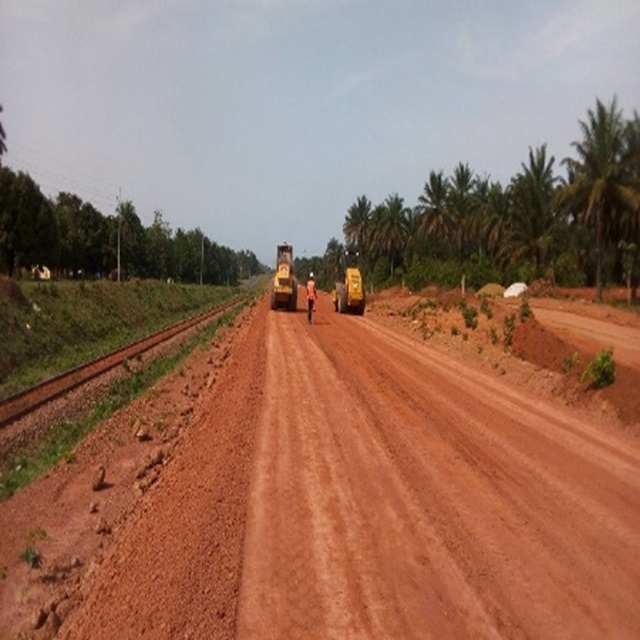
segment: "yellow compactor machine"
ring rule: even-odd
[[[345,251],[342,260],[343,279],[335,283],[335,286],[332,292],[332,300],[336,311],[340,313],[352,312],[358,315],[363,315],[365,310],[366,297],[363,279],[359,267],[359,252]]]
[[[277,246],[276,271],[274,277],[271,294],[271,309],[276,309],[282,307],[294,312],[297,307],[297,290],[298,286],[296,278],[293,271],[293,249],[291,245],[285,243]]]

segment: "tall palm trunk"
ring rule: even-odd
[[[598,205],[596,212],[596,297],[596,301],[600,302],[602,299],[603,287],[602,266],[603,258],[603,243],[602,220],[602,206]]]

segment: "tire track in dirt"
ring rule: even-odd
[[[640,626],[633,599],[638,590],[639,460],[637,451],[559,405],[528,399],[525,394],[406,338],[402,338],[366,319],[334,315],[321,303],[316,325],[306,328],[301,315],[271,314],[268,323],[270,371],[267,397],[280,398],[267,407],[259,428],[261,446],[252,498],[240,606],[239,637],[478,637],[535,635],[572,637],[633,636]],[[283,550],[305,547],[303,555],[292,554],[293,573],[282,576]],[[275,426],[288,434],[284,439],[271,433]],[[267,467],[281,465],[279,475]],[[269,545],[282,550],[268,554]]]
[[[371,432],[366,415],[353,401],[351,390],[342,388],[340,375],[311,335],[300,335],[303,320],[290,314],[272,314],[268,322],[269,347],[268,404],[260,425],[256,474],[247,531],[238,628],[240,637],[384,637],[411,637],[418,627],[423,638],[429,618],[435,635],[470,624],[489,638],[494,633],[471,593],[464,604],[466,584],[452,565],[445,582],[430,573],[429,560],[419,549],[429,548],[441,567],[449,558],[426,521],[421,513]],[[462,625],[434,621],[447,591],[458,592],[466,622]],[[292,555],[288,566],[282,563],[288,552]],[[402,544],[409,538],[412,554]]]
[[[613,348],[614,352],[614,359],[624,365],[636,369],[640,368],[640,333],[638,329],[638,322],[632,322],[635,318],[630,315],[629,326],[615,324],[594,318],[590,318],[554,309],[546,309],[535,305],[535,314],[537,319],[562,339],[568,339],[580,348],[591,347],[594,343],[599,344],[601,350]]]

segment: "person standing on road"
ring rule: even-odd
[[[314,308],[314,303],[317,298],[317,291],[314,274],[315,273],[311,272],[307,284],[307,315],[308,323],[311,324],[312,322],[312,316]]]

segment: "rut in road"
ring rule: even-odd
[[[286,637],[516,637],[521,636],[634,637],[640,629],[640,615],[634,602],[640,585],[638,532],[640,528],[640,458],[635,450],[560,405],[534,400],[493,377],[383,328],[368,319],[339,316],[321,305],[317,323],[307,328],[302,314],[271,313],[266,319],[267,369],[263,409],[259,420],[237,623],[239,638]]]
[[[117,526],[103,556],[85,574],[81,602],[64,622],[59,635],[65,638],[426,638],[555,637],[572,638],[640,638],[640,609],[635,605],[640,588],[640,453],[636,440],[552,399],[528,396],[527,390],[425,343],[396,333],[371,317],[348,317],[333,313],[327,298],[321,296],[313,326],[307,326],[305,313],[270,312],[266,298],[255,306],[237,333],[216,384],[200,398],[170,462],[121,527]]]

